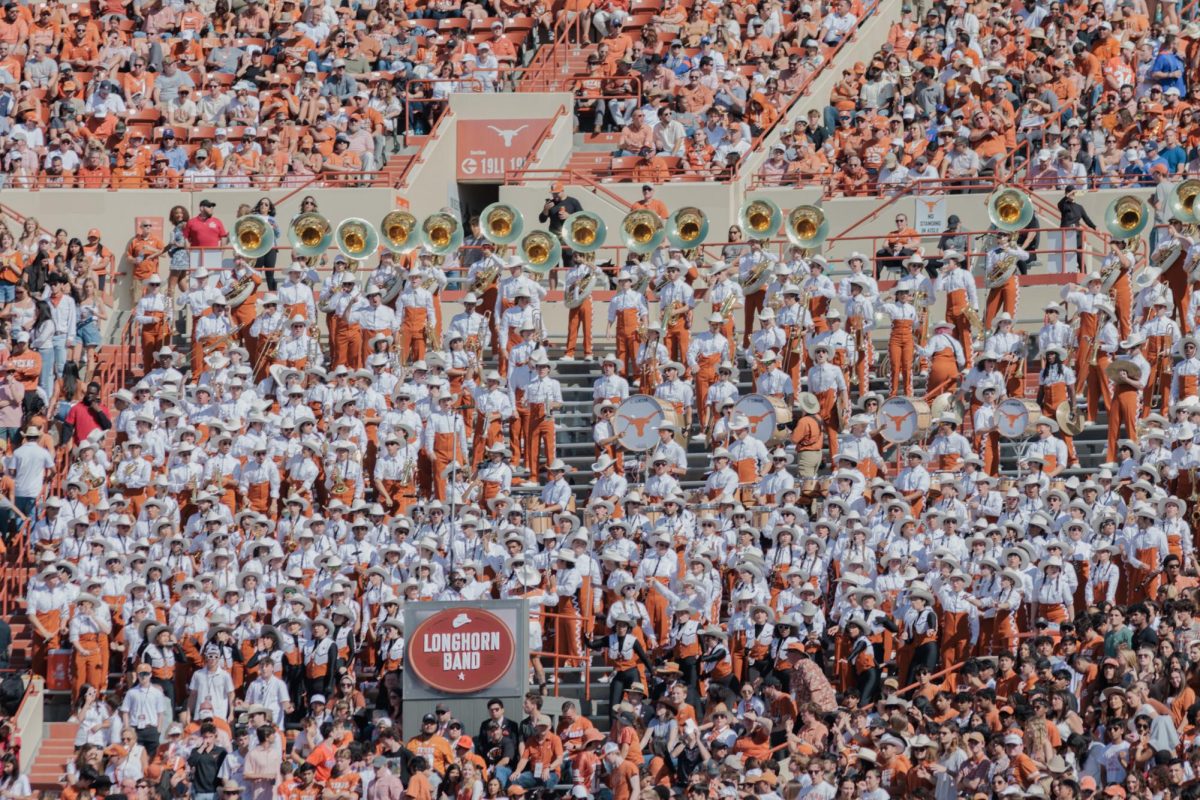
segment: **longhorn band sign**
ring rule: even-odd
[[[422,620],[408,638],[407,662],[420,680],[433,689],[452,694],[468,694],[482,691],[503,678],[513,663],[517,649],[513,630],[495,614],[477,608],[457,607],[440,611]]]
[[[502,181],[506,171],[522,168],[526,159],[546,125],[546,120],[525,118],[521,119],[495,119],[459,120],[457,124],[457,168],[459,181],[493,182]]]

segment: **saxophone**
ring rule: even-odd
[[[333,475],[331,491],[335,494],[342,494],[346,492],[348,488],[345,482],[343,470],[339,467],[335,467]]]
[[[718,312],[722,317],[728,317],[737,301],[737,294],[731,291],[729,295],[720,305]]]
[[[403,483],[411,485],[414,475],[416,467],[416,462],[414,459],[408,458],[402,467],[399,480]]]
[[[492,288],[495,284],[500,272],[500,265],[493,263],[493,265],[480,269],[469,288],[470,292],[480,296],[485,292]]]
[[[438,334],[436,326],[436,319],[426,319],[423,333],[428,347],[433,350],[442,350],[442,337]]]

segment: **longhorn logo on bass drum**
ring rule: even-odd
[[[507,674],[515,658],[516,642],[512,632],[502,619],[492,613],[475,608],[462,607],[442,610],[423,620],[412,633],[408,641],[407,664],[421,681],[436,690],[454,694],[470,694],[480,692],[498,682]]]

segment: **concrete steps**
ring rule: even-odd
[[[74,740],[78,724],[71,722],[54,722],[45,725],[44,737],[32,764],[29,775],[29,780],[34,790],[44,792],[59,791],[64,787],[61,779],[65,772],[66,765],[74,756]]]

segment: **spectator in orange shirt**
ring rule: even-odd
[[[630,800],[641,797],[640,777],[638,768],[626,760],[622,758],[619,747],[612,741],[604,745],[603,757],[608,773],[605,780],[610,800]]]
[[[405,789],[405,796],[418,800],[433,800],[433,787],[431,781],[429,762],[423,756],[416,756],[410,763],[410,777]]]
[[[438,728],[438,720],[434,714],[425,714],[422,719],[421,733],[407,742],[407,748],[415,754],[425,758],[433,770],[440,775],[444,773],[445,767],[454,760],[454,752],[447,740],[437,732]]]
[[[561,770],[564,752],[561,739],[550,730],[552,724],[549,716],[543,714],[538,717],[534,727],[534,734],[525,741],[524,753],[514,770],[515,782],[527,790],[552,787],[557,784]]]
[[[654,197],[654,187],[648,183],[642,186],[642,199],[632,204],[633,209],[647,209],[659,215],[665,221],[669,214],[667,207],[662,201]]]
[[[637,182],[666,183],[669,179],[669,171],[663,158],[656,155],[651,148],[644,147],[639,152],[639,160],[635,163],[632,173],[632,181]]]

